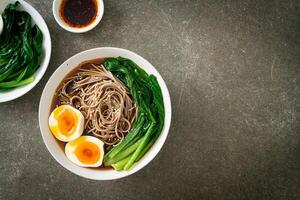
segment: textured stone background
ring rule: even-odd
[[[0,105],[0,199],[108,199],[291,199],[300,199],[300,145],[299,124],[300,30],[300,0],[290,1],[249,0],[239,1],[191,1],[169,0],[135,1],[105,0],[105,15],[97,28],[85,34],[74,34],[65,31],[56,23],[52,14],[52,1],[27,0],[44,16],[51,33],[53,49],[52,57],[47,72],[38,86],[21,98]],[[172,124],[169,136],[162,150],[150,164],[138,173],[120,180],[101,182],[87,180],[72,174],[59,165],[51,156],[44,145],[40,134],[38,122],[38,103],[45,83],[57,67],[69,57],[83,50],[103,46],[113,46],[129,49],[141,55],[155,65],[165,80],[169,88],[172,100],[173,114]]]

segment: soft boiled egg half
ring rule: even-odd
[[[49,127],[54,136],[59,140],[64,142],[68,142],[73,140],[81,136],[83,132],[84,128],[84,117],[80,111],[69,105],[62,105],[54,109],[49,118]]]
[[[97,167],[101,166],[103,160],[104,154],[104,144],[102,141],[95,137],[91,136],[82,136],[72,141],[67,143],[65,147],[65,153],[69,160],[76,164],[77,165],[83,167]]]

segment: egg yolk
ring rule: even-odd
[[[73,133],[74,129],[73,131],[74,125],[75,127],[77,123],[77,119],[75,115],[71,110],[63,108],[64,107],[60,107],[55,111],[54,115],[55,119],[57,119],[58,124],[58,128],[63,135],[67,136]]]
[[[97,145],[91,142],[87,141],[81,141],[76,148],[75,153],[75,154],[80,161],[85,164],[93,164],[100,160],[100,151]]]

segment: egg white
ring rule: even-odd
[[[91,136],[82,136],[79,138],[84,138],[84,140],[90,142],[94,144],[99,148],[100,154],[100,158],[96,163],[92,164],[87,164],[83,163],[79,160],[75,154],[75,151],[77,146],[73,145],[72,146],[72,142],[67,143],[65,147],[65,153],[68,159],[72,162],[79,166],[84,167],[98,167],[102,165],[104,154],[104,143],[99,139],[95,137]]]
[[[60,132],[60,131],[58,128],[58,122],[56,118],[55,120],[54,113],[55,109],[51,114],[49,118],[49,127],[56,127],[58,132],[57,135],[52,134],[57,138],[57,139],[64,142],[68,142],[80,137],[82,134],[84,130],[84,117],[82,113],[80,111],[69,105],[62,105],[63,107],[63,109],[67,109],[74,113],[77,116],[78,120],[77,124],[75,124],[75,130],[72,135],[68,136],[67,136]]]

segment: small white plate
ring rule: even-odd
[[[20,3],[18,10],[22,10],[27,12],[31,15],[33,24],[37,24],[38,28],[39,27],[43,34],[43,45],[42,43],[43,51],[43,58],[39,68],[38,69],[35,73],[34,76],[35,78],[33,82],[29,84],[19,87],[13,89],[6,92],[0,92],[0,102],[6,102],[17,98],[25,94],[29,91],[40,81],[44,74],[48,66],[50,60],[51,52],[51,40],[49,31],[47,26],[44,20],[40,14],[28,3],[22,0],[18,0]],[[1,0],[0,3],[0,13],[4,13],[3,12],[6,6],[10,3],[14,3],[17,1],[15,0]]]
[[[84,51],[73,56],[63,63],[53,74],[50,78],[45,87],[42,94],[39,107],[39,123],[42,136],[45,144],[47,148],[56,161],[62,165],[65,168],[78,175],[89,179],[100,180],[109,180],[121,178],[133,174],[147,165],[158,153],[162,147],[167,137],[169,131],[171,120],[171,103],[168,89],[164,81],[158,71],[146,60],[140,56],[128,50],[118,48],[106,47],[101,48],[97,48]],[[51,110],[52,100],[56,89],[61,82],[68,73],[77,66],[84,61],[100,58],[111,57],[117,57],[120,56],[131,59],[149,74],[152,74],[156,76],[162,91],[165,110],[165,117],[163,129],[159,137],[153,146],[135,166],[129,171],[116,171],[112,169],[99,170],[88,168],[80,167],[69,161],[65,154],[64,150],[60,146],[48,127],[48,120]]]
[[[97,6],[98,6],[96,18],[92,23],[85,27],[80,28],[72,27],[65,22],[61,17],[60,12],[60,7],[63,0],[54,0],[53,3],[52,9],[54,17],[56,21],[61,27],[70,32],[77,33],[83,33],[91,30],[97,26],[101,20],[103,16],[104,12],[104,5],[103,0],[96,0],[97,2]]]

